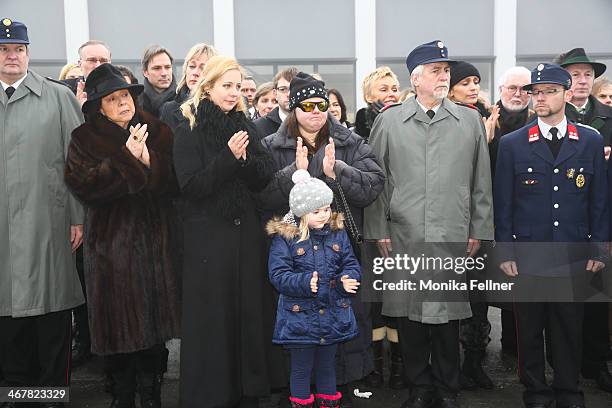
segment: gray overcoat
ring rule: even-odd
[[[84,302],[70,242],[70,225],[83,224],[83,214],[81,206],[68,191],[63,179],[65,158],[72,131],[82,123],[83,119],[78,102],[68,87],[50,81],[30,71],[9,100],[4,92],[0,92],[0,316],[24,317],[40,315],[72,308]]]
[[[419,255],[424,243],[433,244],[426,250],[450,256],[464,256],[468,239],[493,240],[493,222],[492,189],[489,157],[485,129],[479,114],[475,110],[455,104],[445,98],[431,121],[413,97],[399,105],[391,107],[378,116],[372,128],[370,143],[382,166],[386,176],[385,189],[375,202],[364,211],[364,234],[366,239],[391,238],[394,253]],[[394,317],[405,317],[424,323],[439,324],[472,316],[469,303],[441,301],[440,296],[423,290],[402,292],[401,296],[387,291],[383,295],[383,314]],[[451,250],[447,244],[455,244]]]

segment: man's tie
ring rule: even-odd
[[[5,89],[6,96],[7,94],[7,96],[9,100],[15,91],[15,88],[11,86],[10,86]]]
[[[435,112],[432,110],[428,110],[426,113],[431,120],[435,115]]]
[[[564,139],[558,138],[558,130],[556,127],[552,127],[549,132],[552,136],[552,140],[550,140],[546,139],[548,145],[552,153],[555,160],[560,150],[563,140]]]

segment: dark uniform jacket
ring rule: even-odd
[[[536,123],[532,123],[500,139],[494,188],[495,239],[499,242],[561,243],[594,242],[604,242],[608,240],[607,181],[602,137],[594,130],[568,122],[567,131],[557,158],[554,158]],[[514,260],[520,248],[513,245],[502,249],[502,260]],[[549,274],[542,271],[531,271],[530,274]],[[552,251],[559,246],[551,247]]]

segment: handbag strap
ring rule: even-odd
[[[343,190],[337,180],[332,179],[328,178],[335,186],[341,201],[340,204],[343,208],[343,212],[346,220],[346,225],[350,235],[357,243],[361,243],[363,240],[362,235],[360,234],[347,201],[344,194]]]

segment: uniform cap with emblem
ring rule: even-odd
[[[571,50],[561,54],[554,59],[553,62],[560,65],[561,67],[566,68],[571,65],[576,64],[587,64],[593,67],[595,79],[600,76],[606,71],[606,65],[602,63],[593,61],[589,58],[583,48],[575,48]]]
[[[455,61],[448,58],[448,50],[442,41],[436,40],[418,46],[410,52],[406,59],[406,65],[410,74],[416,67],[420,65],[438,62],[442,62],[455,63]]]
[[[299,169],[292,175],[292,180],[295,184],[291,190],[289,196],[289,204],[291,212],[297,217],[301,217],[322,207],[330,205],[333,199],[333,191],[320,179],[311,177],[307,170]]]
[[[531,72],[531,83],[523,86],[523,90],[531,90],[534,84],[557,84],[562,86],[568,90],[571,86],[571,76],[567,71],[558,65],[546,63],[540,63]]]
[[[27,27],[23,23],[12,20],[8,18],[3,18],[0,23],[1,30],[0,33],[0,44],[30,44],[28,37],[27,31]]]

